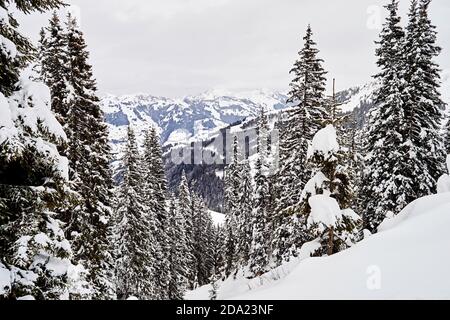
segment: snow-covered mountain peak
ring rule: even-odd
[[[137,132],[138,137],[142,137],[144,131],[155,125],[160,133],[163,143],[175,143],[188,140],[194,136],[206,136],[208,132],[215,131],[250,117],[256,116],[262,107],[270,111],[279,110],[285,108],[287,98],[284,94],[267,90],[257,90],[232,94],[228,91],[215,89],[196,96],[190,96],[178,99],[159,97],[148,94],[142,94],[119,96],[107,95],[102,100],[102,107],[108,124],[113,145],[120,145],[123,141],[126,134],[127,127],[130,123]]]

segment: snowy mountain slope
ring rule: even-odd
[[[373,81],[363,85],[350,88],[337,93],[337,100],[342,104],[341,109],[342,107],[343,112],[351,112],[355,110],[355,109],[359,109],[360,113],[365,113],[374,106],[374,93],[379,87],[379,82]],[[450,69],[441,72],[441,88],[442,100],[448,105],[450,105]]]
[[[276,299],[450,299],[450,251],[446,249],[450,246],[450,234],[448,230],[450,223],[450,192],[423,198],[411,204],[396,218],[384,224],[380,233],[369,237],[350,249],[332,257],[300,259],[267,274],[260,279],[248,280],[241,277],[236,280],[229,279],[219,287],[219,299],[255,300]],[[209,288],[205,286],[187,294],[188,299],[207,299]]]
[[[194,136],[198,139],[208,135],[209,131],[219,129],[240,121],[248,117],[256,116],[261,107],[271,111],[285,108],[287,97],[280,93],[261,90],[241,93],[232,95],[228,93],[215,90],[207,92],[198,96],[192,96],[181,99],[171,99],[142,94],[118,97],[110,95],[102,98],[102,106],[110,131],[110,137],[113,144],[120,144],[126,133],[126,127],[131,123],[137,132],[137,137],[143,137],[142,133],[151,125],[155,126],[159,129],[163,143],[176,143],[180,141],[185,141]]]
[[[141,133],[151,125],[155,126],[159,129],[163,144],[176,144],[190,139],[199,140],[207,138],[213,132],[248,118],[256,116],[262,106],[269,112],[276,112],[287,107],[287,97],[284,93],[260,90],[238,93],[232,93],[224,91],[212,90],[197,96],[191,96],[180,99],[172,99],[145,94],[129,95],[120,97],[111,95],[105,96],[102,100],[102,106],[110,131],[110,138],[114,145],[122,142],[126,134],[126,128],[130,122],[138,133],[137,137],[143,137]],[[360,123],[368,112],[374,105],[374,92],[378,87],[377,82],[370,82],[364,85],[354,87],[337,93],[337,99],[342,105],[342,111],[347,112],[358,110]],[[450,105],[450,70],[442,71],[442,84],[441,91],[444,102]]]
[[[358,87],[354,87],[344,91],[338,93],[337,98],[339,102],[344,103],[341,107],[342,111],[346,113],[351,112],[357,108],[362,110],[367,108],[371,108],[374,104],[374,92],[379,86],[377,82],[372,82]]]
[[[286,110],[289,106],[285,103],[287,96],[281,93],[260,90],[235,94],[217,90],[213,90],[197,96],[188,97],[181,99],[171,99],[143,94],[118,97],[109,95],[103,98],[102,106],[110,132],[110,138],[113,149],[115,160],[119,159],[125,137],[128,124],[132,124],[137,132],[137,137],[142,142],[145,130],[151,125],[156,126],[160,133],[165,146],[166,156],[170,155],[170,151],[176,148],[189,146],[193,142],[207,142],[207,148],[221,155],[222,147],[218,148],[209,142],[222,134],[221,130],[229,128],[232,134],[239,134],[254,128],[256,124],[255,118],[262,106],[269,111],[270,124],[272,127],[280,115],[280,110]],[[169,185],[172,191],[177,187],[182,170],[189,171],[191,181],[214,184],[212,190],[197,190],[204,198],[212,210],[221,211],[222,185],[220,179],[223,174],[223,167],[203,168],[184,166],[173,166],[169,164],[168,169]],[[337,99],[342,105],[343,110],[347,112],[355,112],[360,129],[365,122],[369,111],[374,107],[373,96],[374,91],[378,86],[373,82],[365,85],[348,89],[337,93]],[[450,106],[450,69],[442,73],[442,92],[444,101]],[[113,168],[117,169],[120,163],[115,161]],[[252,141],[253,147],[256,141]]]

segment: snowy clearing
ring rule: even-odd
[[[221,213],[210,210],[209,212],[212,218],[213,222],[215,226],[223,226],[225,223],[225,215]]]

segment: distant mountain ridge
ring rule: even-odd
[[[287,96],[281,93],[260,90],[234,95],[229,95],[216,91],[210,91],[197,96],[190,96],[180,99],[173,99],[143,94],[123,96],[119,97],[110,95],[104,97],[101,103],[110,132],[110,138],[113,144],[121,144],[125,136],[127,127],[130,123],[137,132],[138,137],[142,137],[142,133],[151,125],[156,127],[160,131],[162,143],[174,142],[204,135],[211,131],[225,127],[250,117],[255,117],[262,107],[270,111],[280,110],[286,107]]]
[[[116,170],[120,163],[120,155],[126,136],[127,126],[131,124],[142,143],[144,132],[151,125],[156,127],[160,133],[162,142],[165,147],[165,151],[169,151],[173,147],[181,145],[185,146],[195,141],[210,141],[221,134],[221,130],[229,127],[234,134],[254,128],[256,124],[255,118],[262,107],[269,111],[272,125],[277,120],[279,111],[289,107],[286,94],[274,91],[262,90],[252,91],[238,94],[214,90],[195,96],[191,96],[180,99],[172,99],[145,94],[129,95],[119,97],[110,95],[102,98],[102,107],[110,132],[110,138],[115,160],[114,166]],[[205,199],[210,209],[221,211],[223,198],[223,182],[220,177],[223,172],[223,166],[177,166],[172,164],[166,158],[166,170],[170,189],[174,190],[178,185],[181,174],[185,170],[195,191]],[[371,82],[361,86],[357,86],[338,92],[336,96],[344,112],[355,113],[360,129],[367,119],[368,112],[375,106],[374,99],[374,93],[378,86],[376,82]],[[450,106],[450,71],[443,72],[441,93],[444,101]]]
[[[233,93],[217,90],[212,90],[199,95],[176,99],[155,96],[147,94],[142,94],[119,96],[108,95],[103,98],[101,103],[110,132],[110,139],[115,149],[122,144],[126,135],[126,128],[130,123],[137,132],[137,136],[142,139],[144,131],[152,125],[157,128],[161,136],[161,142],[166,145],[175,145],[181,142],[206,139],[213,133],[221,129],[250,118],[255,118],[261,108],[265,108],[268,112],[275,113],[288,107],[286,94],[281,92],[265,90],[257,90],[239,93]],[[377,82],[370,82],[364,85],[350,88],[337,93],[338,102],[342,103],[343,112],[357,112],[357,118],[360,125],[364,122],[368,112],[374,105],[374,92],[378,87]],[[441,91],[444,102],[450,105],[450,69],[442,73],[442,86]]]

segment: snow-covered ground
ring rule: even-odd
[[[255,300],[280,299],[450,299],[450,236],[450,193],[443,193],[420,199],[412,203],[400,214],[382,225],[380,233],[369,237],[350,249],[334,256],[322,258],[309,258],[304,256],[269,273],[258,279],[248,280],[240,276],[236,280],[230,279],[220,284],[219,299]],[[187,294],[187,299],[195,300],[208,299],[210,287],[206,286]]]
[[[209,212],[212,218],[213,222],[215,226],[221,226],[225,224],[225,215],[221,213],[210,210]]]

